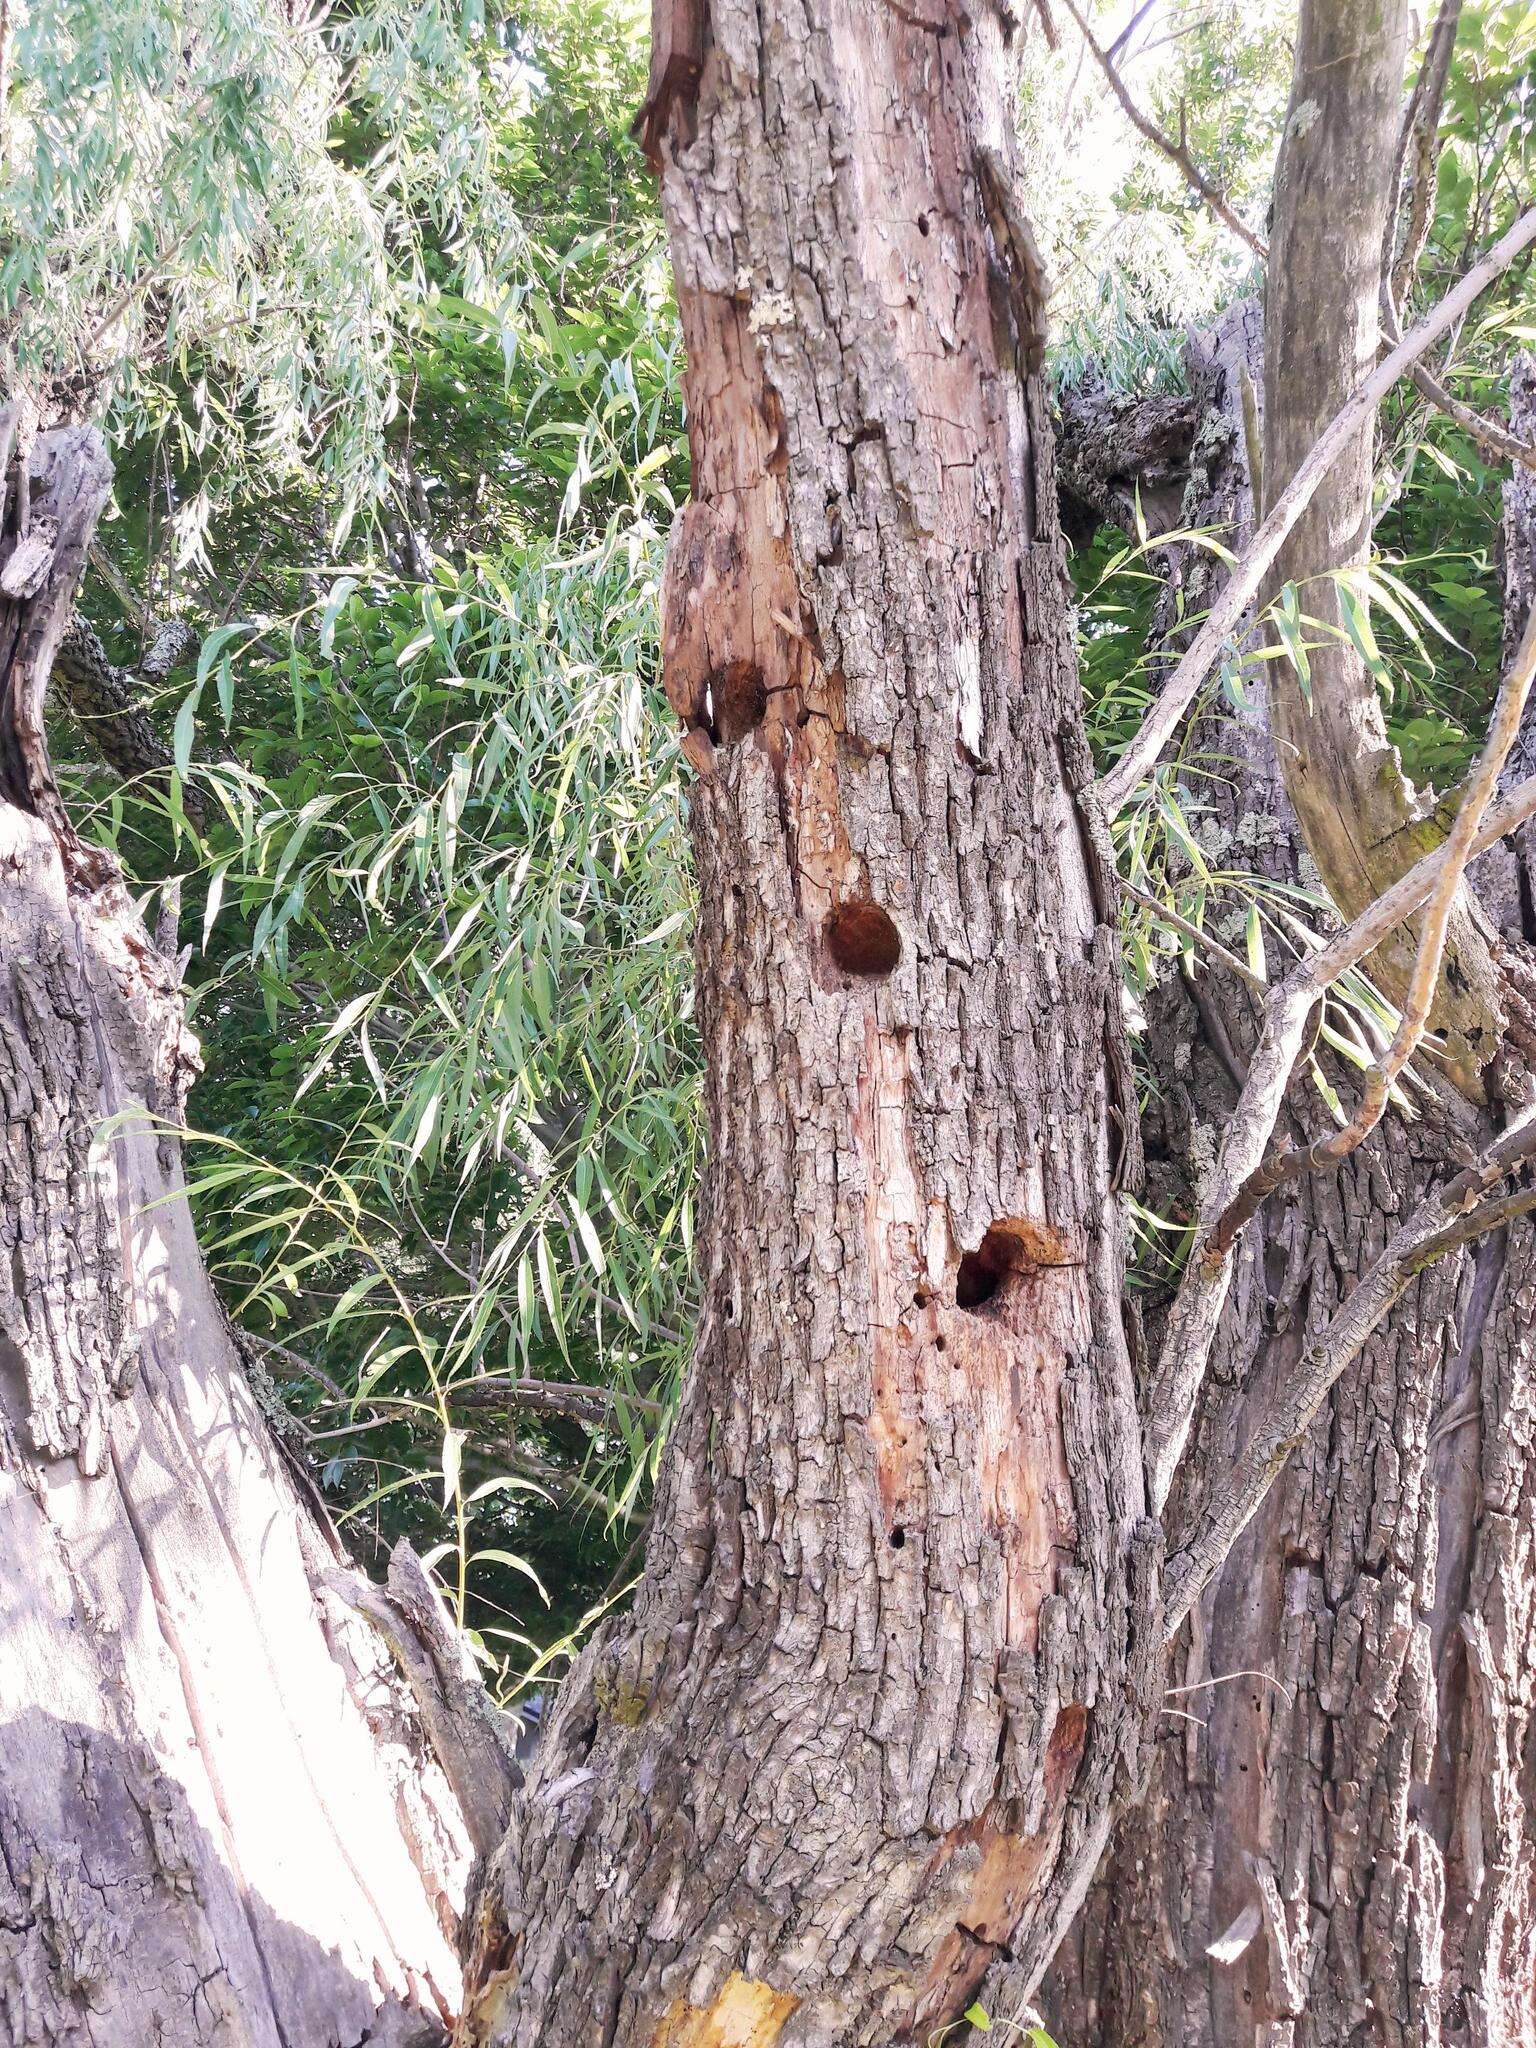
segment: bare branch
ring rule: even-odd
[[[1142,113],[1127,90],[1109,52],[1099,44],[1075,0],[1063,1],[1123,111],[1136,129],[1176,166],[1214,215],[1261,260],[1267,259],[1267,246],[1241,220],[1218,187],[1203,175],[1182,140],[1175,142]]]
[[[1152,1513],[1163,1511],[1184,1448],[1230,1278],[1235,1232],[1219,1229],[1245,1183],[1263,1164],[1314,1007],[1326,989],[1428,899],[1450,856],[1450,839],[1428,854],[1338,934],[1298,964],[1270,993],[1259,1042],[1203,1197],[1196,1244],[1172,1306],[1145,1404],[1145,1449]],[[1472,839],[1471,854],[1480,853],[1536,812],[1536,776],[1529,777],[1492,806]]]
[[[1408,374],[1419,393],[1463,429],[1491,462],[1508,461],[1536,471],[1536,446],[1519,438],[1498,422],[1459,401],[1422,363],[1413,365]],[[1392,299],[1388,280],[1384,277],[1381,296],[1381,316],[1386,342],[1395,343],[1400,337],[1400,323],[1397,308]]]
[[[1482,817],[1497,787],[1501,770],[1519,733],[1522,714],[1536,668],[1536,621],[1533,617],[1502,686],[1489,737],[1467,785],[1463,801],[1441,851],[1443,858],[1423,920],[1416,958],[1395,1036],[1386,1056],[1369,1070],[1359,1105],[1344,1127],[1300,1151],[1285,1152],[1269,1160],[1246,1180],[1212,1234],[1212,1245],[1224,1249],[1272,1191],[1306,1174],[1340,1165],[1382,1121],[1392,1088],[1424,1038],[1438,983],[1451,915]]]
[[[1287,537],[1328,472],[1397,379],[1465,314],[1481,292],[1536,240],[1536,208],[1528,209],[1415,329],[1397,345],[1363,381],[1336,414],[1274,504],[1130,746],[1099,785],[1105,814],[1113,818],[1156,760],[1198,692]]]
[[[1536,1188],[1526,1188],[1489,1200],[1490,1191],[1525,1163],[1536,1149],[1535,1111],[1495,1139],[1476,1162],[1427,1199],[1389,1241],[1380,1257],[1339,1307],[1317,1339],[1278,1375],[1263,1421],[1248,1435],[1231,1469],[1212,1491],[1191,1539],[1168,1563],[1165,1629],[1170,1639],[1218,1568],[1312,1422],[1329,1390],[1415,1276],[1445,1253],[1536,1208]]]

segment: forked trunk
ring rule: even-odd
[[[175,966],[152,945],[112,863],[76,839],[62,813],[41,738],[42,689],[111,473],[96,435],[67,429],[17,447],[15,414],[0,418],[0,1432],[0,2041],[49,2048],[305,2048],[439,2039],[458,1987],[452,1935],[467,1862],[463,1824],[372,1634],[321,1582],[341,1556],[292,1478],[240,1368],[192,1235],[173,1130],[197,1054],[184,1030]]]
[[[595,1643],[566,1686],[506,1853],[504,1933],[476,2014],[481,2038],[522,2048],[839,2048],[927,2039],[966,2008],[997,1958],[1037,1973],[1099,1856],[1113,1793],[1140,1770],[1159,1544],[1145,1521],[1113,1172],[1130,1155],[1114,942],[1073,791],[1086,775],[1040,365],[1040,276],[1010,184],[1012,110],[1002,18],[835,1],[660,7],[644,134],[659,165],[687,351],[694,494],[674,530],[663,593],[665,678],[695,765],[699,1018],[707,1060],[709,1159],[700,1210],[703,1307],[634,1614]]]

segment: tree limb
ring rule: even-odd
[[[1163,1346],[1146,1395],[1144,1435],[1151,1511],[1161,1513],[1183,1452],[1230,1278],[1235,1233],[1219,1230],[1244,1184],[1262,1165],[1314,1007],[1329,986],[1376,947],[1389,932],[1426,902],[1451,855],[1449,839],[1424,857],[1344,929],[1302,961],[1272,990],[1240,1100],[1230,1121],[1202,1201],[1196,1244],[1169,1313]],[[1471,853],[1480,853],[1536,812],[1536,776],[1531,776],[1491,806],[1472,840]]]
[[[1536,207],[1527,210],[1410,334],[1400,341],[1360,384],[1330,422],[1268,514],[1135,737],[1114,767],[1099,782],[1106,817],[1114,817],[1156,760],[1213,667],[1227,639],[1251,601],[1284,542],[1332,466],[1403,372],[1463,316],[1481,292],[1536,240]]]
[[[1176,142],[1140,111],[1125,86],[1110,53],[1099,44],[1075,0],[1063,0],[1118,103],[1137,131],[1173,163],[1215,216],[1261,260],[1267,259],[1266,244],[1243,223],[1218,187],[1205,177],[1182,141]]]

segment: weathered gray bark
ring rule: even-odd
[[[55,792],[42,740],[42,691],[111,471],[93,432],[59,430],[16,452],[13,413],[0,414],[0,1653],[0,2041],[44,2048],[299,2048],[438,2039],[456,1998],[455,1919],[469,1858],[462,1823],[375,1637],[325,1585],[344,1560],[296,1487],[238,1364],[196,1249],[173,1136],[197,1052],[184,1030],[174,967],[150,943],[113,863],[74,837]]]
[[[1089,379],[1058,394],[1057,472],[1063,529],[1074,546],[1090,540],[1098,527],[1108,521],[1134,533],[1138,515],[1146,531],[1154,536],[1172,529],[1181,513],[1197,422],[1195,402],[1187,395],[1159,393],[1130,396]]]
[[[1080,2048],[1332,2048],[1340,2042],[1511,2045],[1533,2038],[1531,1670],[1536,1667],[1536,1448],[1531,1429],[1536,1371],[1530,1335],[1536,1234],[1525,1225],[1421,1277],[1336,1390],[1303,1450],[1243,1539],[1175,1650],[1165,1724],[1147,1803],[1118,1827],[1098,1885],[1052,1970],[1048,2001],[1059,2039]],[[1407,1128],[1397,1120],[1332,1177],[1302,1183],[1250,1225],[1188,1478],[1227,1465],[1276,1362],[1312,1335],[1408,1201],[1445,1169],[1446,1146],[1433,1118]],[[1196,968],[1193,1001],[1175,987],[1152,1009],[1158,1090],[1148,1141],[1152,1195],[1175,1205],[1235,1097],[1228,1064],[1246,1055],[1254,1016],[1245,995],[1222,975]],[[1196,743],[1223,765],[1199,785],[1234,860],[1290,884],[1300,877],[1301,837],[1286,802],[1260,690],[1245,717],[1220,712]],[[1186,521],[1245,525],[1249,516],[1236,371],[1258,354],[1251,316],[1194,350],[1192,382],[1203,407]],[[1507,553],[1518,562],[1536,536],[1520,483],[1511,489]],[[1315,1105],[1298,1095],[1304,1138],[1322,1126]],[[1175,569],[1200,579],[1210,558],[1195,556]]]
[[[474,2021],[480,2039],[524,2048],[771,2048],[921,2042],[964,2008],[999,1955],[1039,1970],[1100,1851],[1112,1796],[1137,1776],[1152,1662],[1157,1538],[1146,1523],[1111,1174],[1129,1145],[1118,1071],[1116,955],[1072,787],[1085,774],[1028,245],[1008,184],[1011,118],[1000,19],[980,9],[966,26],[846,0],[717,0],[707,11],[660,8],[645,135],[659,162],[687,352],[694,495],[673,532],[662,607],[667,688],[688,729],[700,902],[697,960],[710,1147],[701,1214],[702,1322],[660,1486],[634,1615],[600,1635],[567,1684],[510,1837]]]

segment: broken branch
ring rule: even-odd
[[[1468,782],[1465,795],[1442,851],[1443,858],[1424,916],[1415,962],[1396,1033],[1387,1054],[1369,1071],[1358,1107],[1344,1127],[1300,1151],[1282,1153],[1255,1171],[1243,1185],[1212,1233],[1212,1245],[1223,1249],[1272,1192],[1304,1174],[1340,1165],[1380,1123],[1394,1085],[1422,1041],[1434,1003],[1451,915],[1482,817],[1497,787],[1499,775],[1517,736],[1536,665],[1536,620],[1534,616],[1502,686],[1489,738]]]
[[[1260,1036],[1238,1104],[1226,1132],[1203,1199],[1196,1245],[1171,1308],[1161,1353],[1149,1386],[1145,1412],[1145,1451],[1152,1513],[1163,1511],[1184,1448],[1230,1278],[1235,1233],[1220,1228],[1245,1184],[1261,1165],[1276,1126],[1313,1009],[1326,989],[1428,899],[1452,854],[1450,839],[1427,855],[1324,946],[1301,961],[1270,993]],[[1471,839],[1471,858],[1536,813],[1536,776],[1529,777],[1491,807]]]
[[[1488,1200],[1490,1191],[1526,1162],[1536,1147],[1535,1112],[1499,1136],[1472,1165],[1421,1204],[1331,1318],[1317,1340],[1280,1374],[1263,1421],[1246,1439],[1230,1471],[1212,1490],[1189,1543],[1169,1560],[1165,1633],[1170,1639],[1226,1556],[1313,1420],[1329,1390],[1417,1273],[1457,1246],[1536,1209],[1536,1187]]]

